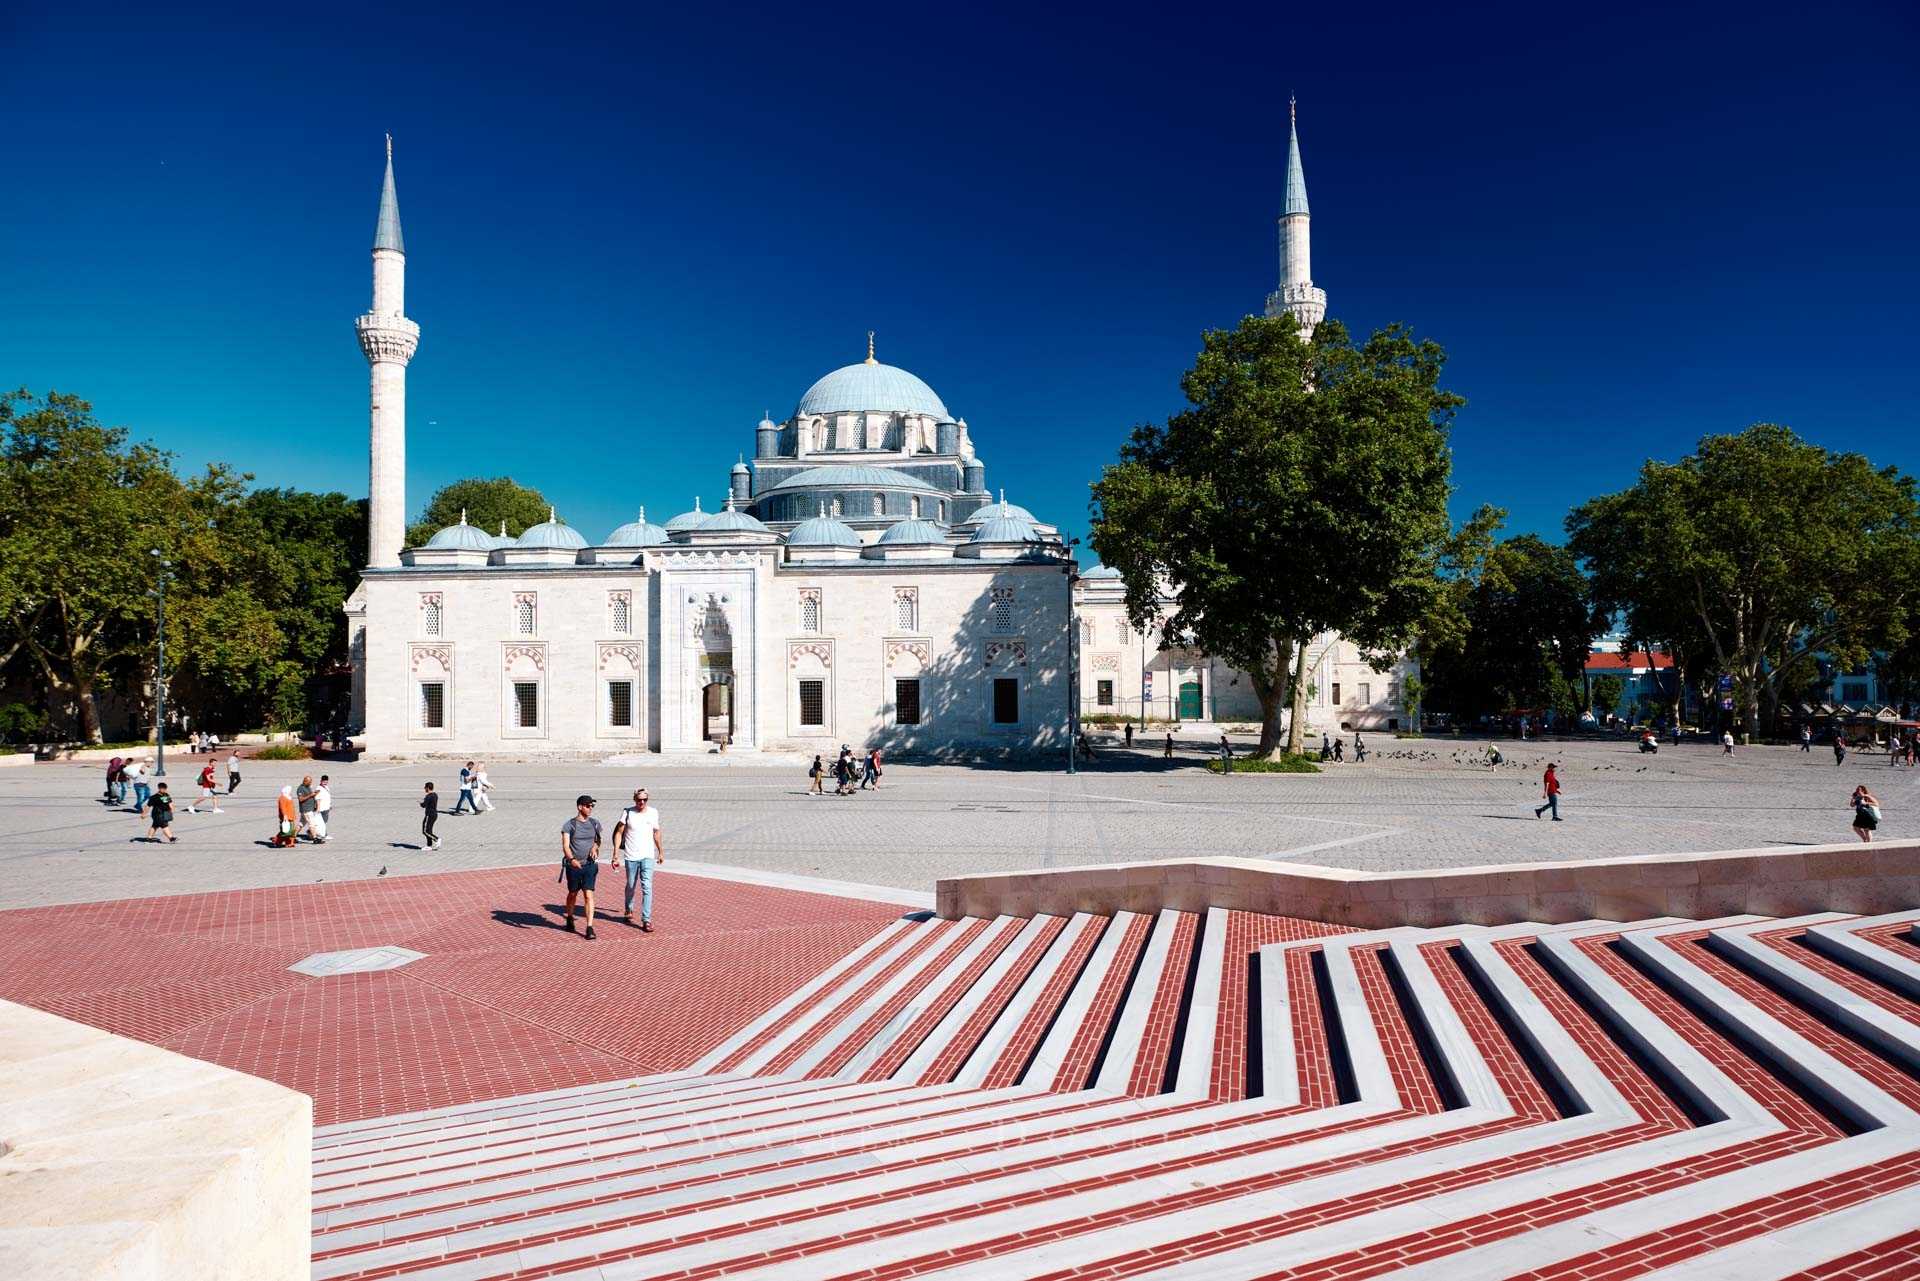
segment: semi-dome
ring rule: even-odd
[[[926,519],[912,518],[894,523],[877,539],[877,545],[895,546],[944,545],[947,535],[942,527]]]
[[[640,507],[635,521],[624,524],[610,533],[602,545],[613,547],[641,547],[663,545],[670,541],[667,528],[646,521],[645,508]]]
[[[425,545],[429,548],[448,548],[462,550],[491,551],[496,545],[493,537],[477,526],[468,525],[464,509],[459,522],[441,529],[431,536]]]
[[[974,543],[1038,543],[1044,540],[1032,521],[1028,519],[1008,516],[997,516],[976,526],[968,541]]]
[[[542,548],[568,550],[582,549],[588,545],[586,539],[577,530],[558,521],[554,511],[550,507],[549,519],[528,528],[515,541],[514,546],[524,548]]]
[[[1037,518],[1028,510],[1023,507],[1008,503],[1002,490],[1000,494],[999,501],[987,504],[970,514],[961,524],[975,527],[992,519],[1007,518],[1022,520],[1037,524]]]
[[[787,546],[794,548],[819,547],[861,547],[861,541],[853,529],[843,522],[825,514],[824,509],[820,514],[802,521],[790,531],[787,537]]]
[[[700,505],[701,500],[697,497],[693,509],[669,519],[664,525],[664,529],[671,533],[697,528],[707,520],[711,514],[703,511]]]
[[[746,512],[730,508],[709,516],[695,528],[702,533],[733,532],[772,533],[768,526]]]
[[[887,488],[906,489],[932,493],[944,492],[928,482],[901,471],[868,465],[839,464],[808,468],[780,481],[764,492],[770,493],[800,489],[857,487],[864,489]]]
[[[866,362],[853,364],[834,370],[817,381],[801,398],[795,411],[796,415],[821,414],[856,411],[903,412],[928,415],[940,421],[950,421],[951,415],[937,394],[922,380],[906,370],[878,362],[869,357]]]

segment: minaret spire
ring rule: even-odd
[[[404,539],[405,505],[405,372],[418,344],[419,326],[404,315],[405,258],[392,163],[390,134],[372,256],[373,284],[371,310],[354,321],[359,339],[370,368],[370,457],[368,565],[372,567],[397,566]]]
[[[1310,214],[1297,128],[1297,102],[1289,96],[1289,128],[1284,201],[1278,229],[1280,274],[1279,287],[1268,296],[1265,313],[1269,318],[1288,312],[1296,317],[1304,334],[1308,336],[1324,317],[1326,306],[1325,292],[1314,285],[1311,277]]]

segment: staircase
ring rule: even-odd
[[[971,1277],[1414,1278],[1845,1278],[1920,1277],[1920,912],[1881,917],[1730,918],[1353,932],[1311,921],[1216,909],[1211,912],[901,920],[682,1072],[328,1127],[315,1136],[313,1276],[334,1279]]]

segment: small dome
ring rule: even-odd
[[[700,505],[700,499],[696,497],[695,507],[691,510],[669,519],[663,527],[670,533],[697,528],[708,519],[711,514],[703,511]]]
[[[1007,503],[1003,489],[998,502],[987,504],[969,515],[962,523],[966,525],[979,525],[996,518],[1013,518],[1037,524],[1037,520],[1031,512],[1020,506]]]
[[[749,474],[749,469],[745,464],[742,458],[732,467],[730,475],[742,475]]]
[[[854,487],[865,489],[882,488],[906,489],[932,493],[943,492],[929,483],[905,472],[868,465],[826,465],[807,469],[781,480],[766,492],[800,489]]]
[[[764,416],[757,425],[759,430],[778,430],[778,425],[768,416]]]
[[[901,521],[888,528],[877,540],[877,545],[897,546],[944,545],[946,541],[945,530],[940,526],[924,519],[914,518]]]
[[[448,548],[464,550],[490,551],[496,545],[492,536],[480,528],[467,524],[465,510],[457,524],[443,528],[432,535],[426,544],[427,548]]]
[[[998,516],[976,526],[968,541],[972,543],[1038,543],[1044,541],[1031,520],[1005,516]]]
[[[922,380],[906,370],[874,361],[870,356],[866,362],[841,367],[822,377],[803,395],[795,411],[797,415],[860,411],[905,412],[929,415],[944,422],[952,417],[937,394]]]
[[[1122,578],[1120,571],[1104,564],[1096,563],[1079,575],[1082,580],[1118,581]]]
[[[841,521],[826,515],[824,511],[819,515],[809,518],[796,526],[787,536],[787,546],[792,547],[842,547],[857,548],[861,546],[861,541],[853,529]]]
[[[768,527],[750,514],[730,508],[711,515],[695,528],[701,533],[732,532],[772,533]]]
[[[576,550],[584,548],[588,545],[585,538],[577,530],[558,521],[551,507],[548,521],[531,526],[520,535],[513,545],[522,548],[540,548],[566,550]]]
[[[663,545],[670,541],[667,530],[661,526],[647,521],[644,506],[638,512],[636,520],[622,525],[609,534],[602,545],[613,547],[641,547]]]
[[[506,522],[502,520],[497,534],[491,536],[493,548],[500,548],[515,546],[515,538],[507,533]]]

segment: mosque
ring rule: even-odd
[[[1063,745],[1069,726],[1069,671],[1077,658],[1082,713],[1200,722],[1258,719],[1258,705],[1242,673],[1129,627],[1117,573],[1095,565],[1082,574],[1056,526],[991,492],[972,430],[922,378],[877,360],[870,334],[864,360],[830,371],[805,391],[786,420],[757,423],[751,458],[732,465],[721,510],[693,509],[656,524],[643,512],[595,542],[555,515],[511,538],[460,521],[413,548],[404,545],[405,376],[420,330],[404,313],[405,255],[390,142],[373,247],[373,305],[355,324],[371,372],[369,564],[348,603],[354,717],[374,755],[835,752],[842,742],[919,755],[1024,753]],[[1349,643],[1318,637],[1309,720],[1318,729],[1398,727],[1399,673],[1374,674]],[[1290,310],[1310,327],[1324,316],[1325,294],[1310,281],[1307,205],[1296,130],[1290,132],[1286,208],[1280,220],[1282,279],[1266,310]]]

